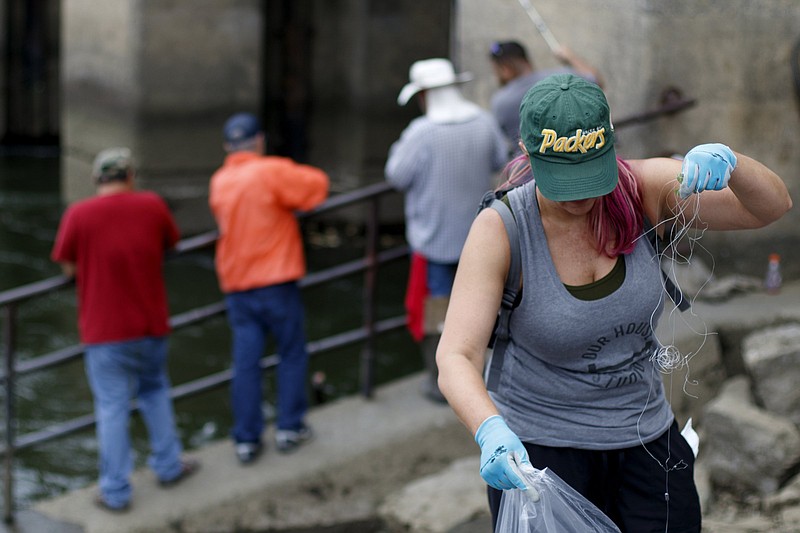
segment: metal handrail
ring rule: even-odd
[[[20,376],[67,363],[79,358],[83,353],[83,346],[79,344],[59,349],[25,361],[16,362],[13,371],[14,376]],[[308,274],[297,283],[302,288],[313,287],[330,281],[368,270],[370,264],[369,260],[363,258],[340,264],[317,272]],[[225,314],[225,302],[216,302],[169,317],[169,322],[172,330],[177,330],[197,324],[211,318]],[[408,246],[403,245],[377,253],[377,264],[383,264],[408,256]],[[0,376],[0,383],[5,382],[8,372],[4,369]],[[0,454],[4,453],[4,448],[0,446]]]
[[[361,342],[364,346],[361,356],[361,393],[368,398],[372,396],[374,385],[373,369],[375,356],[373,339],[376,335],[402,328],[405,324],[405,316],[399,316],[377,321],[375,310],[375,288],[378,266],[408,256],[408,247],[403,245],[382,251],[378,251],[379,201],[382,196],[395,190],[387,183],[381,182],[332,197],[313,210],[298,214],[298,218],[304,219],[360,203],[368,202],[366,248],[364,257],[308,274],[297,283],[302,288],[308,288],[360,272],[365,272],[363,318],[361,327],[307,343],[310,356],[316,356],[322,352]],[[84,352],[83,345],[73,345],[21,362],[16,361],[17,308],[21,303],[72,286],[73,279],[60,275],[9,290],[0,292],[0,309],[2,313],[4,345],[4,363],[0,380],[5,386],[5,442],[0,448],[0,452],[4,457],[4,521],[11,524],[14,520],[13,463],[15,453],[91,427],[95,422],[94,415],[89,414],[75,418],[17,437],[15,433],[15,380],[19,376],[51,368],[80,358]],[[171,398],[178,400],[213,390],[229,383],[232,376],[230,369],[175,386],[171,390]],[[225,302],[216,302],[175,315],[170,318],[171,329],[176,330],[197,324],[225,313]],[[213,230],[180,241],[168,255],[167,260],[212,246],[218,238],[218,232]],[[270,370],[277,365],[278,355],[267,355],[260,360],[261,369]],[[137,403],[132,401],[131,412],[138,409]]]
[[[660,106],[651,110],[645,111],[613,121],[614,125],[618,129],[631,125],[643,123],[647,122],[665,115],[671,115],[688,109],[696,105],[697,101],[692,98],[684,98],[678,88],[666,88],[661,95],[661,102]]]

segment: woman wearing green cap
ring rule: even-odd
[[[487,484],[494,523],[503,490],[527,487],[509,460],[551,470],[605,512],[624,531],[700,531],[700,507],[693,479],[694,451],[680,433],[664,392],[656,357],[662,347],[653,333],[664,304],[663,282],[655,250],[643,236],[645,217],[661,232],[689,227],[725,230],[762,228],[779,218],[793,205],[783,181],[764,165],[721,144],[704,144],[691,149],[682,160],[659,158],[625,161],[617,158],[607,101],[600,87],[570,74],[550,76],[530,89],[520,107],[522,159],[534,178],[506,195],[518,229],[524,290],[509,320],[510,338],[502,360],[485,364],[484,356],[498,313],[512,253],[504,222],[495,210],[485,209],[476,217],[463,250],[438,351],[439,385],[451,406],[481,447],[481,475]]]

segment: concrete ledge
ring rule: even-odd
[[[181,532],[216,532],[240,530],[313,530],[345,523],[368,523],[377,519],[379,506],[387,495],[413,480],[441,471],[457,459],[478,453],[476,445],[448,406],[431,403],[420,394],[425,375],[419,374],[379,388],[373,400],[350,397],[313,409],[308,418],[317,435],[315,440],[291,455],[280,455],[271,448],[251,466],[243,467],[236,460],[231,442],[225,440],[192,453],[203,461],[202,470],[172,490],[158,487],[151,472],[146,470],[137,471],[133,478],[135,492],[131,511],[122,515],[113,515],[95,508],[91,502],[97,487],[91,486],[36,505],[34,511],[51,520],[75,524],[88,533]],[[475,468],[475,483],[482,483]],[[271,443],[271,433],[265,442]]]

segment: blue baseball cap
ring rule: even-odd
[[[262,131],[261,125],[257,117],[250,113],[237,113],[229,118],[226,122],[223,129],[223,134],[225,142],[231,145],[235,145],[251,139]]]

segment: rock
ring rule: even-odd
[[[765,532],[778,533],[775,522],[769,518],[758,514],[754,514],[745,516],[737,515],[728,520],[723,520],[713,517],[704,520],[702,532],[706,533],[760,533]]]
[[[726,382],[718,397],[706,406],[704,424],[705,443],[701,443],[701,453],[713,484],[734,491],[755,492],[764,496],[775,492],[800,460],[800,433],[793,423],[787,419],[770,413],[754,405],[749,390],[749,381],[746,377],[740,376]]]
[[[687,298],[693,299],[700,293],[703,288],[708,286],[715,278],[710,268],[698,257],[689,257],[677,255],[674,259],[665,255],[661,261],[662,269],[666,272]]]
[[[467,457],[454,462],[446,469],[436,474],[421,478],[407,485],[400,490],[389,495],[379,509],[379,515],[395,529],[420,533],[444,533],[463,523],[482,515],[488,515],[486,487],[478,473],[479,457]]]
[[[716,302],[722,301],[728,299],[737,294],[759,291],[763,289],[762,280],[748,276],[736,274],[710,280],[707,286],[703,287],[697,295],[697,298],[709,301]]]
[[[668,399],[677,418],[682,421],[692,418],[698,427],[702,422],[703,407],[714,398],[726,378],[719,339],[717,335],[704,336],[682,325],[680,330],[671,331],[668,318],[662,320],[657,333],[659,341],[666,345],[670,344],[676,348],[685,359],[686,365],[670,373],[662,372],[662,378]]]
[[[743,360],[752,380],[756,400],[770,412],[787,417],[796,424],[800,424],[800,360],[800,324],[794,323],[760,330],[747,336],[743,341]]]
[[[796,506],[786,508],[782,511],[780,516],[783,526],[781,530],[783,532],[795,532],[800,531],[800,507]]]
[[[712,507],[712,490],[709,473],[703,462],[697,461],[695,465],[694,475],[695,483],[700,501],[701,508],[704,514]]]
[[[787,508],[800,506],[800,476],[795,476],[777,493],[764,499],[764,507],[768,510],[773,511]]]

